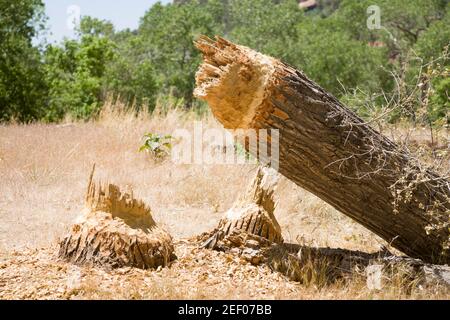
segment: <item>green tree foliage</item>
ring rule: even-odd
[[[297,25],[298,39],[296,50],[295,59],[292,63],[304,71],[317,82],[337,96],[341,95],[345,89],[359,88],[368,93],[372,93],[388,87],[389,83],[383,80],[387,77],[387,56],[385,48],[369,46],[367,42],[358,41],[352,38],[350,33],[336,31],[340,22],[333,19],[323,19],[310,18]]]
[[[417,41],[414,46],[414,49],[419,56],[426,61],[439,58],[442,54],[442,52],[450,43],[450,2],[446,8],[444,17],[440,20],[437,20],[430,24],[428,28],[421,33],[418,37]]]
[[[442,76],[442,64],[448,65],[448,59],[441,59],[440,64],[429,65],[432,60],[443,56],[444,47],[449,45],[450,35],[448,29],[448,0],[416,0],[412,1],[392,0],[382,0],[374,2],[369,0],[352,1],[348,0],[343,0],[334,17],[338,20],[338,28],[360,42],[376,43],[381,44],[386,48],[386,55],[382,61],[383,67],[396,76],[396,85],[386,80],[381,81],[380,91],[399,100],[400,105],[400,113],[392,119],[404,116],[416,121],[419,113],[422,113],[422,118],[427,122],[443,116],[447,107],[440,97],[445,97],[445,82]],[[380,16],[380,29],[370,29],[365,26],[368,14],[366,10],[371,5],[378,5]],[[423,114],[423,108],[429,110]],[[431,70],[435,66],[438,70]],[[380,80],[386,76],[381,75]],[[424,97],[431,95],[429,99]],[[420,84],[420,89],[416,86]]]
[[[296,56],[295,49],[298,39],[296,29],[296,25],[302,21],[303,15],[296,0],[281,1],[275,4],[273,0],[231,0],[229,4],[231,31],[229,35],[230,39],[236,42],[250,47],[256,50],[276,57],[290,63],[294,61]]]
[[[28,121],[42,117],[46,94],[46,85],[43,81],[43,70],[39,48],[33,45],[33,40],[43,28],[44,18],[42,13],[43,5],[40,0],[19,0],[15,1],[5,0],[0,0],[0,121],[14,118],[20,121]]]
[[[412,1],[394,0],[377,0],[379,1],[363,0],[356,1],[350,0],[343,0],[336,14],[336,18],[340,20],[340,29],[349,33],[354,39],[364,41],[372,41],[377,39],[385,41],[395,42],[396,46],[410,46],[416,42],[421,32],[425,31],[434,21],[442,19],[445,6],[446,0],[416,0]],[[379,8],[381,29],[376,29],[367,28],[367,19],[372,12],[367,13],[370,6],[375,6]]]
[[[430,98],[430,103],[428,111],[430,120],[433,124],[441,124],[445,122],[450,125],[450,68],[447,67],[441,74],[440,76],[435,79],[432,83],[433,87],[433,93]]]
[[[45,117],[48,121],[60,120],[65,114],[69,114],[75,118],[80,119],[87,119],[98,111],[101,105],[102,98],[104,98],[103,85],[104,77],[106,72],[107,64],[113,57],[113,42],[106,37],[88,31],[94,29],[80,29],[80,41],[66,39],[61,46],[49,45],[45,53],[46,80],[50,87],[48,101],[48,106]]]
[[[299,8],[297,0],[182,0],[167,4],[156,3],[144,13],[136,30],[116,31],[112,23],[84,16],[79,27],[77,39],[66,39],[57,45],[49,45],[44,52],[33,46],[33,40],[42,26],[42,4],[39,0],[0,1],[0,52],[2,59],[0,63],[0,120],[7,120],[13,117],[23,121],[40,118],[55,122],[68,114],[83,120],[95,115],[108,96],[138,110],[146,105],[152,111],[159,96],[163,98],[169,96],[185,107],[198,107],[192,95],[195,83],[195,73],[202,59],[192,43],[199,34],[218,35],[276,57],[305,71],[307,75],[344,101],[363,102],[351,106],[361,114],[374,114],[373,108],[384,108],[385,101],[402,101],[403,97],[410,97],[397,116],[406,116],[416,120],[416,115],[427,109],[425,119],[434,123],[443,117],[448,117],[448,82],[449,7],[448,0],[376,0],[319,0],[316,9],[304,11]],[[371,12],[368,7],[378,5],[380,16],[380,28],[368,28],[367,22]],[[364,96],[369,96],[369,103],[363,101]]]
[[[450,4],[447,4],[446,13],[442,20],[438,20],[432,23],[427,30],[420,35],[414,47],[415,52],[419,55],[421,63],[425,63],[430,65],[429,75],[431,79],[431,91],[430,102],[428,111],[430,120],[434,123],[443,119],[450,125],[450,57],[449,53],[450,49],[450,18]]]
[[[87,16],[85,16],[81,19],[78,31],[79,36],[88,35],[96,36],[101,37],[106,37],[110,38],[113,37],[115,32],[113,24],[109,21],[101,20]]]
[[[142,41],[127,30],[115,36],[115,53],[114,58],[107,65],[107,69],[105,79],[105,91],[109,92],[113,97],[114,101],[118,100],[130,107],[134,107],[138,110],[144,106],[148,106],[152,110],[155,104],[156,98],[160,89],[160,85],[157,80],[157,74],[151,59],[144,57]]]
[[[163,6],[159,3],[153,6],[144,16],[141,21],[138,31],[138,38],[143,47],[141,53],[144,59],[150,58],[157,74],[159,82],[164,83],[163,92],[168,93],[171,91],[176,97],[184,98],[187,106],[191,106],[193,99],[192,92],[194,88],[194,79],[196,70],[200,61],[199,51],[195,49],[193,42],[196,37],[201,34],[206,34],[212,36],[217,31],[211,12],[200,3],[201,2],[194,1],[183,4],[171,4]]]
[[[334,13],[339,7],[342,0],[317,0],[317,8],[316,12],[318,10],[321,17],[327,17]]]

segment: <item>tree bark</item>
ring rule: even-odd
[[[450,180],[422,166],[405,148],[401,148],[373,128],[298,70],[275,59],[219,38],[215,41],[201,36],[195,45],[202,51],[204,60],[196,76],[197,87],[194,93],[197,97],[208,102],[215,117],[228,129],[278,129],[279,137],[279,172],[300,186],[309,191],[386,240],[389,244],[410,256],[432,263],[449,263]],[[273,135],[269,134],[269,150],[271,145]],[[248,150],[257,157],[257,150]]]

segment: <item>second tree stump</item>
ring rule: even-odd
[[[260,239],[259,242],[274,243],[282,243],[283,239],[281,233],[281,229],[274,215],[274,212],[276,204],[274,200],[274,192],[278,182],[279,177],[276,171],[270,168],[260,167],[254,179],[249,186],[245,194],[237,200],[233,207],[228,210],[220,221],[217,228],[207,236],[207,240],[203,242],[203,246],[209,248],[218,248],[222,245],[228,236],[230,241],[240,238],[235,235],[244,234],[249,235],[248,239]]]

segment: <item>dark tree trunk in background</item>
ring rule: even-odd
[[[204,61],[197,74],[196,96],[208,102],[216,118],[228,129],[279,129],[279,169],[280,173],[372,231],[398,249],[412,257],[435,263],[449,263],[449,247],[450,184],[448,179],[426,169],[406,151],[376,131],[332,96],[306,77],[303,73],[277,60],[258,53],[248,48],[236,45],[220,38],[215,41],[202,36],[195,44],[203,53]]]

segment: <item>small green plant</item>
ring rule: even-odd
[[[172,146],[171,140],[174,138],[170,135],[162,135],[154,133],[149,133],[144,135],[144,143],[139,150],[140,152],[145,151],[149,152],[156,160],[161,160],[168,156],[171,150]]]

